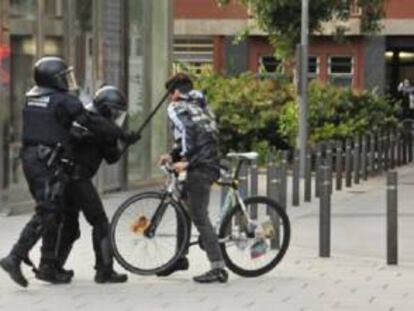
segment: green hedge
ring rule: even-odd
[[[196,87],[205,91],[211,106],[217,115],[222,138],[221,145],[224,153],[230,150],[237,151],[255,150],[260,152],[262,160],[271,148],[279,149],[286,148],[286,142],[290,147],[294,147],[298,129],[298,111],[297,96],[293,84],[269,79],[260,79],[248,72],[237,77],[230,77],[206,73],[198,76],[196,80]],[[312,82],[309,87],[309,139],[311,144],[321,140],[330,139],[338,139],[356,135],[372,130],[377,130],[396,123],[400,107],[399,103],[388,98],[379,96],[372,92],[364,91],[357,92],[322,84],[318,82]]]

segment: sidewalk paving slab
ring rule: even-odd
[[[292,235],[291,246],[281,264],[268,274],[259,278],[240,278],[232,273],[228,284],[202,285],[196,284],[191,280],[193,276],[209,269],[205,254],[195,246],[190,253],[191,270],[177,273],[168,278],[146,277],[131,275],[128,284],[110,285],[96,285],[93,281],[93,254],[91,242],[91,229],[83,219],[81,225],[82,237],[76,244],[67,266],[75,269],[75,278],[72,284],[59,286],[48,285],[35,280],[30,270],[24,266],[24,273],[29,277],[30,285],[27,289],[19,289],[0,270],[0,310],[62,311],[71,310],[115,310],[119,311],[152,310],[187,310],[208,311],[247,310],[320,311],[341,310],[414,311],[414,214],[413,210],[414,192],[410,190],[414,183],[414,165],[399,168],[400,262],[399,266],[386,266],[385,261],[385,176],[376,177],[353,188],[334,193],[332,199],[332,258],[318,258],[318,219],[319,201],[313,198],[313,202],[304,204],[299,207],[291,207],[289,194],[288,212],[292,223]],[[30,215],[21,215],[0,218],[0,256],[6,255]],[[109,215],[123,201],[135,191],[105,196],[104,202]],[[215,188],[212,197],[212,215],[217,214],[218,210],[214,208],[220,200],[220,192]],[[37,245],[31,257],[37,261],[39,254]],[[260,193],[265,193],[265,186],[261,177]]]

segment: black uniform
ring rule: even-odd
[[[72,219],[77,218],[77,209],[66,203],[71,197],[81,198],[91,210],[95,210],[100,201],[95,189],[88,178],[92,177],[96,172],[102,159],[97,160],[101,151],[90,147],[88,137],[79,137],[77,128],[87,128],[106,140],[101,143],[107,145],[103,153],[108,162],[119,160],[119,153],[114,142],[123,135],[123,130],[101,117],[95,116],[84,110],[83,106],[76,97],[50,89],[36,88],[35,96],[29,91],[26,105],[23,112],[24,123],[23,134],[23,147],[22,152],[23,170],[33,197],[36,202],[36,213],[26,225],[21,234],[11,253],[15,256],[31,264],[27,254],[42,236],[42,256],[40,266],[60,267],[69,253],[67,245],[79,237],[78,223]],[[62,165],[61,158],[70,159],[73,163],[76,156],[78,165],[70,166],[66,172]],[[57,144],[61,144],[63,149],[52,164],[48,165],[49,160],[56,149]],[[101,217],[102,212],[88,217],[94,223],[107,222],[106,217]],[[83,153],[78,152],[81,146],[74,145],[79,139],[83,139]],[[72,181],[74,173],[79,181]]]
[[[23,171],[31,193],[36,203],[35,214],[23,230],[11,253],[22,260],[28,258],[28,253],[41,236],[43,236],[43,250],[44,260],[52,264],[57,259],[55,250],[59,234],[59,225],[61,217],[61,211],[59,207],[59,193],[61,185],[57,173],[60,168],[58,164],[59,157],[57,154],[54,162],[50,162],[58,144],[66,146],[69,139],[69,131],[73,122],[84,113],[83,106],[78,99],[66,93],[53,89],[36,87],[27,93],[26,103],[23,112],[23,146],[21,154],[23,165]]]
[[[72,152],[75,165],[72,178],[65,188],[63,196],[63,203],[65,211],[62,234],[62,238],[59,250],[59,266],[63,266],[72,248],[73,244],[80,235],[78,218],[80,210],[83,212],[87,221],[92,227],[92,237],[94,250],[96,258],[96,270],[112,271],[112,254],[108,238],[109,230],[109,223],[100,197],[91,180],[94,176],[103,160],[110,164],[117,162],[119,160],[121,153],[117,145],[117,141],[123,134],[122,130],[103,117],[92,113],[89,113],[86,119],[90,129],[89,133],[84,136],[79,135],[78,141],[73,142],[73,148]],[[42,259],[44,255],[42,251]]]

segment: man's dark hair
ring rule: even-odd
[[[166,89],[171,93],[172,93],[176,90],[177,90],[184,94],[190,92],[193,88],[193,83],[191,79],[187,74],[183,73],[178,73],[171,77],[165,84]]]

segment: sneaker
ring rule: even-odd
[[[21,268],[21,260],[16,257],[17,256],[10,255],[0,260],[0,267],[7,273],[8,273],[11,279],[20,286],[25,287],[29,286],[28,285],[28,281],[27,280],[22,273]]]
[[[113,270],[97,270],[95,277],[95,282],[100,284],[109,283],[123,283],[127,282],[128,278],[126,274],[120,274]]]
[[[214,283],[212,282],[226,283],[228,280],[228,274],[226,270],[221,268],[217,268],[209,271],[199,276],[194,277],[193,280],[198,283]]]
[[[35,273],[35,278],[39,280],[47,282],[53,284],[67,284],[71,282],[72,278],[70,275],[53,266],[49,265],[41,265],[37,271]]]
[[[183,258],[178,259],[173,265],[166,269],[156,274],[159,277],[165,277],[170,275],[175,272],[182,270],[188,270],[189,268],[189,262],[187,258],[185,257],[181,257]]]

